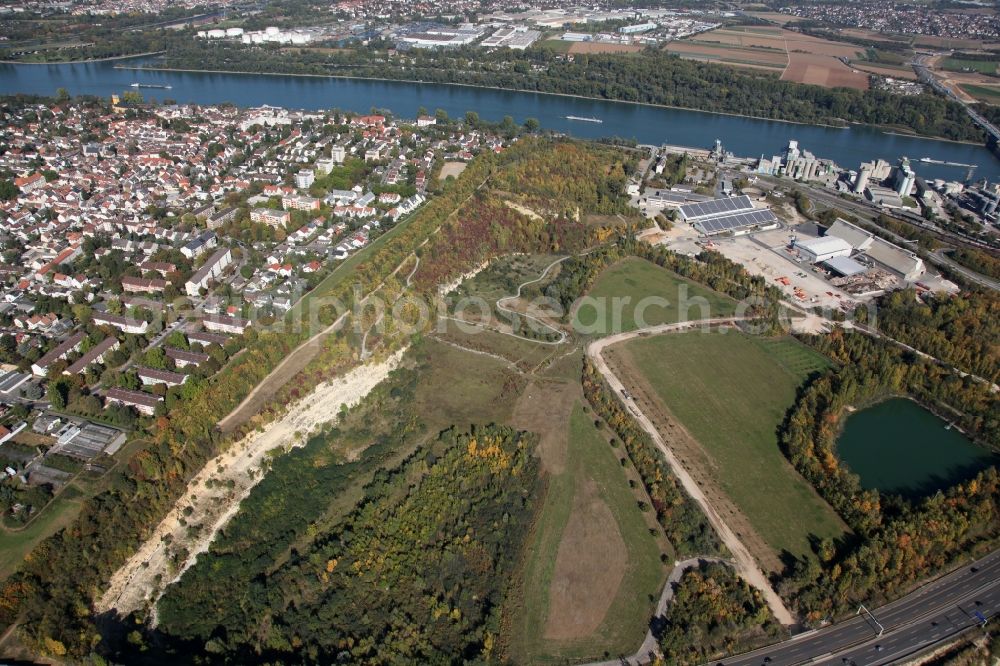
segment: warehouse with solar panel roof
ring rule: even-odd
[[[715,199],[702,202],[687,204],[679,207],[681,219],[690,224],[702,235],[711,236],[727,233],[735,235],[740,235],[754,231],[774,229],[780,225],[778,219],[770,209],[755,209],[749,196],[743,195],[735,197]]]

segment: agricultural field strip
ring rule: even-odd
[[[594,341],[587,348],[587,355],[629,412],[633,414],[641,426],[651,437],[665,457],[673,472],[691,498],[698,503],[720,538],[733,556],[736,570],[748,583],[762,592],[776,619],[785,626],[795,624],[795,619],[769,583],[766,576],[740,538],[734,533],[709,501],[698,484],[676,458],[648,417],[626,399],[622,393],[624,387],[605,362],[602,353],[606,347],[644,336],[655,335],[685,330],[697,326],[733,324],[744,319],[737,317],[703,320],[695,323],[667,324],[614,335]]]

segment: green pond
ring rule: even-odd
[[[955,428],[948,428],[948,423],[913,401],[903,398],[893,398],[857,412],[849,416],[837,444],[837,454],[860,479],[863,487],[913,498],[923,496],[952,486],[972,476],[989,466],[1000,463],[1000,457],[971,441]]]

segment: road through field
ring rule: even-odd
[[[732,317],[654,326],[602,338],[588,344],[587,355],[629,412],[634,416],[666,458],[669,465],[690,497],[698,503],[720,538],[732,555],[736,571],[751,585],[761,591],[777,621],[786,626],[795,624],[796,620],[775,591],[745,544],[724,520],[698,484],[666,444],[649,418],[631,401],[623,396],[624,385],[611,370],[601,354],[605,348],[643,336],[656,335],[702,327],[734,324],[743,318]]]

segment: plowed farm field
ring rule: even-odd
[[[668,44],[666,49],[683,57],[742,67],[752,67],[779,72],[783,80],[833,87],[848,87],[863,89],[868,88],[868,73],[856,69],[842,62],[858,57],[860,49],[852,45],[818,38],[777,27],[747,26],[722,28]]]

